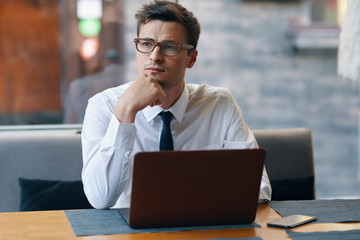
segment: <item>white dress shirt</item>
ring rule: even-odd
[[[117,101],[131,83],[128,83],[117,87],[108,89],[96,95],[90,99],[87,107],[82,131],[83,163],[82,179],[84,184],[84,190],[90,203],[96,208],[102,209],[112,207],[121,208],[130,206],[131,178],[133,157],[137,152],[148,151],[159,151],[159,141],[162,127],[161,118],[157,115],[163,110],[160,106],[148,107],[137,113],[134,124],[126,124],[120,123],[113,113]],[[181,96],[173,106],[169,109],[174,116],[171,123],[174,145],[174,150],[226,149],[258,148],[257,143],[251,131],[244,121],[239,107],[233,98],[229,90],[222,88],[204,85],[186,84]],[[271,200],[271,185],[264,167],[259,196],[259,200]]]

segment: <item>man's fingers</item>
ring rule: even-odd
[[[150,104],[149,105],[150,107],[154,107],[154,106],[162,104],[165,100],[166,99],[166,95],[162,96],[164,97],[160,97],[158,98]]]

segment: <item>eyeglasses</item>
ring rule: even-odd
[[[135,38],[134,40],[136,47],[137,51],[138,51],[142,53],[148,53],[152,52],[155,48],[157,46],[159,46],[162,54],[168,56],[172,57],[177,55],[181,49],[184,49],[189,50],[195,48],[191,45],[186,44],[182,44],[175,42],[158,42],[154,40],[150,39],[142,38]]]

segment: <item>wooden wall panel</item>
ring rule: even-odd
[[[26,113],[48,111],[61,111],[60,96],[60,60],[59,37],[59,10],[58,1],[52,0],[13,0],[9,1],[0,1],[0,114],[17,113]]]

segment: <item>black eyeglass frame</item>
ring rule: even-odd
[[[160,52],[166,56],[173,57],[178,55],[179,51],[183,49],[187,50],[191,50],[194,49],[194,46],[187,44],[183,44],[176,42],[158,42],[152,39],[144,38],[134,38],[135,45],[137,50],[138,51],[142,53],[150,53],[154,50],[156,46],[159,46],[161,50],[161,45],[164,44],[173,44],[177,47],[177,51],[175,55],[168,55],[163,53],[163,51]],[[138,43],[140,40],[144,40],[149,41],[154,43],[153,48],[150,50],[145,52],[138,49]]]

